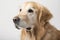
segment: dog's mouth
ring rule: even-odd
[[[25,27],[21,27],[17,25],[14,26],[18,29],[18,30],[22,28],[23,28]],[[33,29],[30,27],[26,27],[28,28],[24,28],[29,31],[29,30]]]
[[[17,25],[14,26],[18,29],[19,29],[22,28]]]
[[[33,28],[29,27],[25,29],[30,30]]]

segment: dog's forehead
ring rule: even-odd
[[[37,3],[33,2],[27,2],[23,4],[22,7],[23,9],[28,8],[26,9],[30,8],[34,8],[37,9],[38,7]]]

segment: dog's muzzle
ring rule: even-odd
[[[19,25],[20,19],[19,17],[15,17],[14,19],[13,17],[13,21],[14,23],[16,28],[19,29],[21,29],[16,25]]]
[[[14,23],[16,28],[19,29],[21,28],[19,22],[21,22],[20,18],[18,17],[14,17],[13,20]],[[31,27],[28,27],[25,29],[30,30],[31,30]],[[24,28],[23,26],[22,28]],[[23,24],[24,24],[24,23],[23,22]],[[21,25],[22,25],[22,24],[21,23]],[[26,25],[25,26],[26,28]]]

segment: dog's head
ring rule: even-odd
[[[29,30],[34,28],[35,25],[40,23],[40,21],[48,21],[52,16],[48,10],[42,6],[34,2],[27,2],[22,6],[22,8],[18,10],[20,10],[18,15],[13,18],[13,22],[15,23],[16,28],[20,29],[18,28],[21,27]]]

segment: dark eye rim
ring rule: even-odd
[[[33,10],[31,9],[28,10],[29,13],[33,13]]]
[[[22,10],[23,9],[18,10],[21,12]]]

